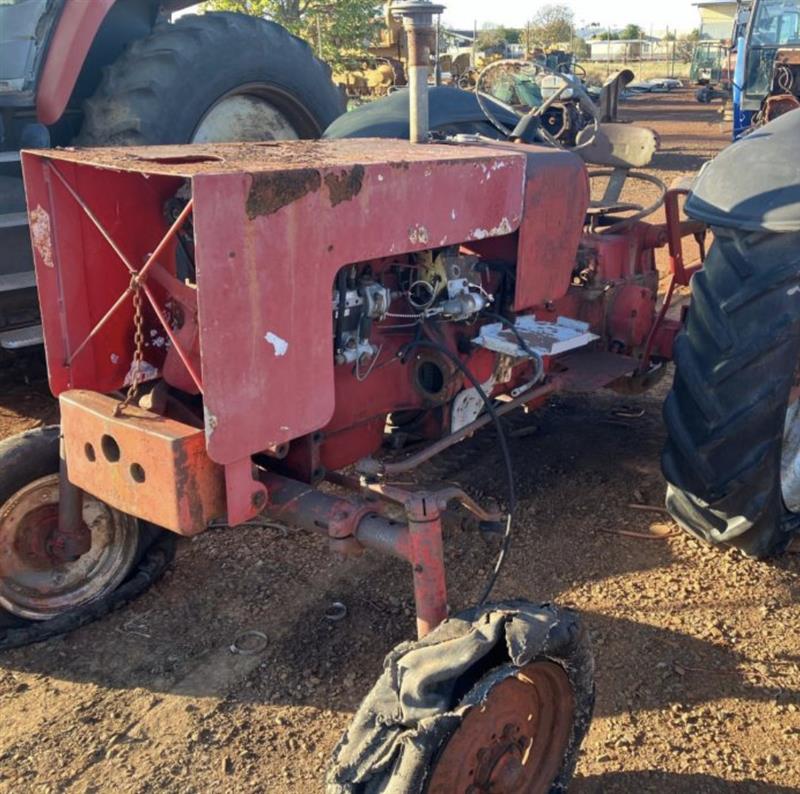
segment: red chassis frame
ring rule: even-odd
[[[665,318],[674,283],[689,283],[680,248],[683,236],[703,234],[703,226],[679,219],[678,190],[667,194],[667,224],[632,223],[604,234],[583,232],[589,196],[585,166],[577,156],[563,151],[512,144],[484,146],[414,145],[396,141],[347,140],[110,150],[24,152],[23,160],[51,389],[62,401],[62,427],[70,482],[118,508],[183,534],[194,534],[222,516],[233,526],[261,513],[327,534],[334,550],[349,555],[369,546],[396,554],[412,563],[420,634],[441,622],[447,612],[440,513],[455,498],[484,519],[493,519],[460,492],[412,493],[388,485],[368,486],[337,476],[337,484],[361,490],[361,499],[342,499],[313,488],[326,474],[372,454],[380,445],[387,413],[427,410],[426,431],[435,442],[405,465],[433,455],[487,423],[486,415],[448,435],[448,403],[465,385],[461,373],[438,360],[447,377],[439,395],[423,394],[413,374],[427,357],[419,352],[410,366],[397,366],[409,337],[377,324],[381,362],[369,379],[354,378],[351,366],[334,365],[331,288],[342,269],[365,263],[380,279],[415,253],[454,246],[466,253],[515,266],[510,308],[546,321],[562,316],[587,321],[600,340],[593,350],[545,359],[548,380],[530,388],[531,362],[517,363],[492,393],[506,400],[498,414],[522,405],[537,406],[556,390],[592,390],[646,369],[651,357],[668,358],[679,324]],[[132,374],[135,293],[145,302],[143,347],[145,372],[184,396],[179,402],[153,388],[148,406],[131,406],[119,416],[117,396]],[[442,339],[483,383],[498,369],[499,355],[468,345],[479,324],[441,325]],[[661,312],[656,314],[655,248],[669,246],[674,278]],[[191,226],[197,281],[188,284],[176,277],[179,236]],[[376,497],[404,504],[408,523],[404,526],[383,515]],[[504,287],[500,272],[488,275],[490,291]],[[166,218],[164,206],[179,195],[181,207]]]

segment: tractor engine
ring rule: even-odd
[[[396,447],[407,441],[452,444],[486,421],[487,399],[511,406],[542,403],[560,381],[581,389],[581,352],[593,356],[592,384],[606,385],[670,355],[674,324],[654,324],[657,283],[654,249],[667,243],[664,228],[637,223],[620,230],[585,227],[589,198],[586,168],[571,152],[509,144],[456,146],[344,140],[319,142],[28,153],[24,157],[52,390],[61,397],[70,479],[81,488],[115,493],[116,507],[188,535],[224,514],[231,523],[243,522],[263,509],[270,495],[252,476],[252,462],[297,481],[316,484],[331,473],[356,463],[367,474],[381,468],[372,458],[387,440]],[[169,466],[159,472],[159,493],[175,491],[175,502],[154,498],[142,458],[156,442],[119,421],[112,393],[129,391],[121,412],[130,404],[177,422]],[[120,479],[117,461],[128,454],[135,475]],[[101,422],[96,415],[105,400],[110,407]]]

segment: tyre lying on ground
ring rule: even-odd
[[[794,169],[785,167],[800,155],[800,113],[790,113],[728,148],[704,169],[686,205],[687,214],[710,224],[716,237],[704,267],[692,280],[692,301],[685,329],[676,341],[674,386],[663,408],[669,437],[662,459],[663,471],[668,482],[667,507],[680,526],[709,543],[735,546],[751,557],[763,558],[783,552],[800,526],[800,203],[800,185]]]

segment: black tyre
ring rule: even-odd
[[[59,427],[46,427],[21,434],[0,442],[0,649],[17,646],[63,633],[98,617],[143,592],[168,565],[174,554],[175,540],[171,534],[118,512],[87,495],[84,499],[84,521],[91,531],[91,549],[75,561],[65,561],[52,551],[51,540],[57,527],[59,452]]]
[[[800,525],[800,425],[797,383],[800,337],[800,234],[751,233],[715,228],[715,239],[704,268],[692,280],[692,302],[685,330],[675,342],[675,382],[663,409],[669,437],[661,462],[668,485],[666,504],[671,514],[684,529],[710,543],[734,545],[748,555],[761,558],[783,552]]]
[[[315,57],[308,45],[275,23],[234,12],[184,16],[175,22],[159,24],[149,36],[133,42],[117,61],[106,68],[96,94],[85,103],[83,125],[77,143],[84,146],[112,146],[317,137],[344,109],[341,96],[332,82],[329,67]]]
[[[466,790],[539,794],[565,791],[575,769],[579,749],[590,723],[594,704],[593,661],[588,640],[574,613],[550,604],[536,605],[519,601],[474,608],[450,619],[420,641],[401,644],[386,657],[383,674],[359,708],[348,730],[335,750],[327,781],[327,794],[367,794],[388,790],[404,794],[449,794]]]

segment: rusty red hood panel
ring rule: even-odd
[[[36,224],[33,237],[51,385],[56,394],[73,387],[108,392],[122,387],[131,361],[132,312],[129,299],[117,304],[131,280],[113,247],[117,247],[137,269],[157,247],[168,226],[163,216],[164,202],[182,188],[193,200],[200,383],[204,398],[208,452],[213,460],[225,465],[324,427],[335,409],[331,301],[334,275],[347,264],[450,245],[511,237],[518,231],[536,170],[549,175],[539,189],[560,189],[578,217],[583,211],[585,177],[575,155],[532,147],[413,145],[404,141],[349,140],[24,152],[23,162],[30,213]],[[166,341],[155,316],[149,315],[147,362],[156,370],[162,368]],[[543,203],[540,224],[564,222],[563,200],[555,210]],[[82,350],[80,345],[114,305],[113,316]],[[574,191],[554,178],[557,173],[579,174]],[[160,264],[174,274],[174,249],[171,244]],[[569,277],[569,269],[550,267],[560,274],[554,285]],[[74,192],[94,216],[79,208]]]

